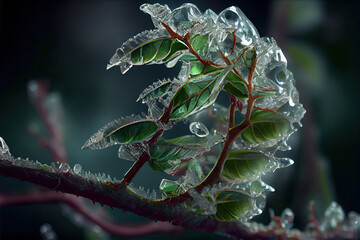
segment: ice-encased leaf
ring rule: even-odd
[[[238,150],[230,152],[224,166],[222,173],[223,177],[229,181],[242,180],[247,180],[256,178],[263,173],[269,170],[271,164],[274,160],[262,153],[257,151],[247,150]]]
[[[227,82],[225,86],[224,85],[224,89],[230,93],[234,96],[240,99],[243,99],[248,98],[248,90],[244,83],[244,80],[237,76],[232,70],[226,77]]]
[[[138,101],[142,99],[144,99],[145,102],[151,100],[162,97],[163,96],[168,93],[173,83],[170,79],[165,79],[163,80],[159,80],[159,81],[154,83],[145,89],[140,95],[137,100]]]
[[[110,123],[101,129],[88,140],[81,149],[102,149],[111,146],[115,144],[126,144],[138,142],[142,141],[147,139],[155,133],[159,128],[155,121],[150,119],[142,119],[134,121],[131,121],[131,118],[130,118],[123,120],[125,119],[116,120]]]
[[[241,135],[244,140],[251,143],[259,143],[267,141],[273,139],[278,139],[287,134],[291,132],[291,126],[289,121],[285,117],[280,114],[270,111],[256,110],[252,112],[250,119],[252,125],[243,131]]]
[[[225,78],[232,68],[231,64],[219,73],[202,75],[198,77],[192,79],[180,88],[177,92],[173,98],[174,103],[173,110],[170,116],[171,119],[179,119],[187,117],[196,112],[211,105],[216,99],[218,94],[223,87]]]
[[[124,43],[123,43],[121,47],[117,49],[116,53],[114,55],[110,60],[106,68],[108,69],[114,66],[120,66],[121,71],[123,74],[131,68],[134,64],[133,59],[137,64],[141,64],[138,61],[142,60],[143,55],[145,55],[140,53],[144,46],[148,45],[147,50],[143,51],[146,53],[146,60],[149,60],[150,56],[155,48],[155,56],[158,51],[160,55],[165,52],[170,42],[175,41],[176,40],[169,40],[170,37],[166,30],[162,29],[157,29],[153,30],[147,30],[138,34]],[[136,49],[139,49],[139,52],[131,56]],[[161,43],[167,39],[164,44]],[[157,50],[162,49],[160,52]],[[149,63],[148,61],[144,63]]]
[[[195,158],[200,155],[209,150],[215,142],[211,142],[206,138],[200,138],[196,136],[192,135],[187,135],[179,137],[173,139],[163,140],[158,141],[150,150],[151,160],[150,165],[153,169],[167,172],[171,173],[173,169],[180,165],[184,159],[185,160]],[[208,138],[211,139],[211,137]]]
[[[213,217],[218,220],[223,221],[236,220],[245,215],[250,208],[251,210],[251,204],[250,199],[252,199],[248,196],[239,192],[233,191],[223,191],[219,192],[215,199],[217,212],[216,213]]]
[[[163,179],[160,184],[160,191],[167,197],[174,197],[179,195],[179,190],[180,186],[177,182],[165,179]]]

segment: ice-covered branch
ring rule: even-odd
[[[50,171],[43,165],[25,160],[12,158],[8,159],[1,155],[0,158],[0,174],[4,176],[10,177],[40,185],[50,189],[84,197],[101,204],[131,212],[147,217],[153,220],[168,222],[188,229],[201,230],[211,232],[220,232],[232,237],[248,239],[268,239],[272,236],[277,236],[283,239],[298,239],[306,234],[298,231],[288,231],[284,229],[280,231],[271,226],[264,226],[254,223],[249,223],[243,224],[236,222],[223,222],[210,218],[205,215],[195,213],[188,209],[182,204],[173,204],[169,201],[150,202],[144,199],[139,198],[129,192],[121,184],[117,190],[115,190],[107,185],[92,181],[69,171]],[[333,238],[337,237],[348,238],[355,238],[356,234],[356,228],[349,231],[344,231],[340,228],[335,228],[331,234],[323,235],[317,235],[318,238]]]
[[[32,192],[23,194],[11,195],[0,194],[0,207],[15,205],[41,204],[48,203],[63,203],[68,205],[90,222],[100,226],[104,231],[118,236],[133,237],[138,237],[147,236],[155,234],[168,234],[175,235],[182,232],[183,228],[164,222],[149,222],[140,224],[126,225],[104,220],[105,219],[89,211],[84,203],[81,199],[69,194],[59,193],[54,191],[38,192]]]
[[[221,222],[204,215],[197,214],[187,209],[181,204],[172,205],[168,202],[159,202],[153,203],[143,199],[138,198],[126,191],[124,187],[120,187],[116,190],[104,184],[98,184],[91,181],[80,176],[66,172],[51,172],[47,170],[39,168],[26,166],[17,166],[11,161],[7,160],[0,156],[0,174],[4,176],[10,177],[40,185],[50,189],[84,197],[104,205],[129,211],[149,218],[153,220],[170,222],[176,225],[189,229],[202,230],[212,232],[223,232],[230,236],[249,239],[267,239],[267,237],[260,232],[252,233],[247,230],[247,227],[235,222]],[[12,160],[15,161],[22,161],[24,160]]]

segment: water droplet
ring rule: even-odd
[[[59,166],[59,170],[64,173],[66,173],[70,171],[71,170],[70,166],[66,163],[61,163]]]
[[[189,128],[191,132],[192,133],[199,137],[204,137],[208,136],[209,132],[209,131],[203,123],[199,122],[192,122],[189,127]]]
[[[282,168],[287,167],[293,164],[295,162],[291,159],[287,158],[280,158],[279,160],[278,158],[279,167]]]
[[[82,167],[80,164],[75,164],[73,168],[74,173],[79,175],[81,173]]]

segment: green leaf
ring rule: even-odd
[[[193,36],[190,40],[191,45],[196,52],[201,55],[205,55],[204,54],[207,48],[208,44],[208,37],[197,34],[198,35]]]
[[[167,62],[168,62],[172,60],[180,54],[182,54],[184,50],[186,50],[188,49],[186,45],[180,41],[176,39],[175,40],[171,40],[173,41],[170,52],[169,53],[164,61]]]
[[[223,168],[222,175],[226,178],[231,180],[240,179],[250,179],[262,173],[267,171],[267,166],[271,160],[264,154],[260,152],[249,150],[238,150],[230,152],[226,161]]]
[[[137,100],[138,101],[142,99],[146,99],[146,101],[151,100],[158,98],[159,98],[165,95],[170,91],[171,91],[172,84],[174,84],[174,82],[170,80],[161,80],[159,81],[154,83],[145,89],[140,95]]]
[[[211,216],[218,220],[223,221],[236,220],[245,215],[250,208],[251,208],[250,197],[246,195],[239,192],[231,191],[223,191],[219,192],[215,199],[217,211],[215,215]]]
[[[203,69],[204,69],[204,65],[201,62],[197,61],[192,61],[191,63],[190,74],[192,75],[196,75],[202,73]]]
[[[220,90],[222,89],[225,76],[231,71],[231,66],[229,66],[220,72],[215,72],[215,74],[205,74],[189,80],[186,84],[181,87],[172,99],[174,103],[173,109],[170,118],[173,119],[179,119],[187,117],[193,114],[210,105],[215,101]]]
[[[282,115],[271,111],[256,110],[252,112],[250,119],[252,125],[243,131],[241,135],[244,140],[251,143],[259,143],[267,141],[272,139],[276,139],[288,134],[291,132],[291,126],[289,121]]]
[[[130,123],[124,124],[116,120],[101,129],[88,140],[82,148],[85,149],[100,149],[108,147],[115,144],[126,144],[138,142],[142,141],[148,138],[156,132],[159,128],[155,121],[151,120],[143,120],[135,121]]]
[[[151,160],[149,163],[151,168],[155,170],[165,171],[169,169],[172,169],[180,165],[182,160],[193,158],[200,155],[209,148],[207,145],[207,138],[200,138],[193,135],[187,135],[180,137],[176,138],[167,140],[161,140],[156,143],[150,150]],[[185,167],[186,165],[182,166]]]
[[[136,48],[130,52],[131,61],[133,65],[141,65],[151,63],[160,63],[167,60],[164,58],[170,58],[174,56],[178,51],[185,50],[188,48],[183,44],[177,40],[169,39],[157,39],[148,42]]]
[[[248,90],[244,83],[244,80],[242,79],[232,71],[226,76],[226,78],[227,82],[224,88],[226,90],[237,98],[242,99],[248,98]]]
[[[174,197],[179,195],[178,191],[180,186],[176,182],[165,179],[164,178],[160,184],[160,191],[167,197]]]

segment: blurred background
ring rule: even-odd
[[[129,38],[144,30],[153,28],[150,17],[140,11],[139,6],[145,1],[0,1],[0,136],[4,138],[14,156],[27,157],[48,164],[52,161],[51,156],[24,128],[29,124],[40,131],[45,131],[40,119],[27,94],[27,85],[30,80],[48,78],[50,91],[57,94],[56,103],[62,103],[62,125],[69,166],[80,163],[86,171],[104,172],[120,179],[133,163],[117,158],[118,148],[114,147],[99,151],[84,151],[79,149],[93,133],[113,119],[147,111],[145,105],[135,102],[142,90],[158,79],[176,76],[180,67],[169,69],[162,65],[134,67],[123,76],[118,68],[105,71],[106,64],[117,48]],[[257,28],[261,36],[271,36],[275,38],[287,57],[290,69],[294,74],[302,103],[307,111],[303,121],[303,128],[291,137],[292,150],[281,154],[295,159],[295,164],[287,169],[281,169],[266,177],[266,181],[275,188],[276,192],[268,194],[267,210],[255,220],[265,223],[269,222],[268,207],[273,209],[278,216],[288,206],[295,212],[295,227],[303,228],[308,216],[307,208],[310,200],[315,200],[317,214],[319,218],[331,202],[336,201],[341,205],[346,213],[350,211],[360,212],[359,164],[359,76],[356,71],[360,68],[358,59],[360,36],[360,1],[222,1],[193,1],[203,12],[209,7],[217,13],[232,5],[238,6]],[[41,239],[39,228],[45,223],[49,223],[59,239],[127,239],[110,235],[71,220],[70,213],[57,205],[44,204],[33,206],[0,207],[0,239]],[[164,175],[155,173],[145,166],[134,180],[136,185],[156,189]],[[0,192],[7,194],[24,193],[35,186],[0,176]],[[128,223],[145,222],[146,218],[105,207],[106,212],[118,222]],[[186,231],[177,239],[197,239],[201,238],[226,239],[209,233]],[[172,10],[187,1],[146,1],[152,3],[168,4]],[[166,239],[168,236],[151,236],[141,239]]]

